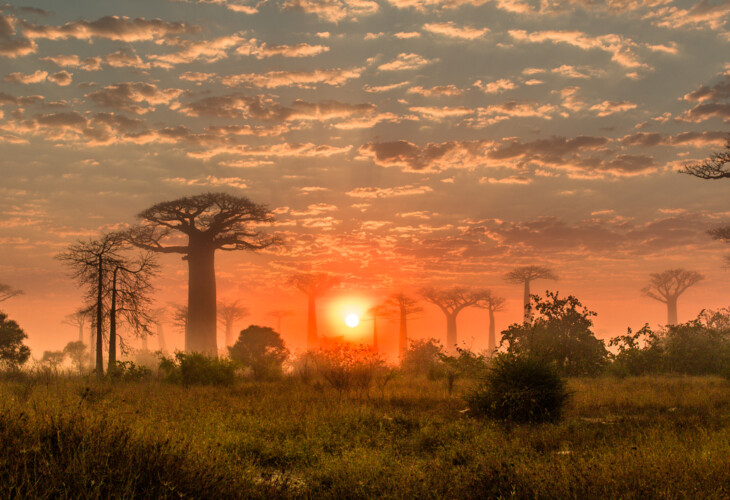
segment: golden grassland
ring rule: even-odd
[[[450,397],[443,382],[402,377],[368,394],[340,395],[319,383],[306,384],[294,377],[268,383],[239,381],[232,387],[183,387],[156,380],[145,382],[98,382],[80,376],[4,378],[0,383],[0,494],[4,498],[188,497],[201,498],[713,498],[730,498],[730,382],[720,377],[659,377],[570,379],[573,398],[563,420],[557,424],[507,425],[471,417],[461,396],[471,382],[463,380]]]

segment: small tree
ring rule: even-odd
[[[229,350],[230,358],[251,369],[255,378],[259,380],[278,378],[282,373],[282,364],[290,354],[280,335],[270,327],[251,325],[240,332],[238,339]]]
[[[233,337],[233,329],[235,322],[249,315],[249,309],[239,305],[239,300],[229,302],[221,301],[218,306],[218,319],[225,332],[225,342],[226,347],[232,346],[235,340]]]
[[[496,335],[495,312],[499,312],[504,310],[506,299],[495,295],[490,290],[486,290],[483,294],[482,298],[479,303],[475,304],[479,307],[487,310],[489,314],[488,335],[488,352],[491,357],[496,349]]]
[[[22,343],[28,336],[15,321],[9,319],[5,313],[0,312],[0,367],[13,369],[17,369],[27,361],[30,356],[30,349]]]
[[[602,341],[596,338],[591,329],[593,325],[592,318],[597,314],[585,308],[578,299],[571,295],[561,299],[557,293],[547,291],[545,300],[536,295],[532,296],[532,310],[537,311],[537,316],[524,323],[511,325],[502,332],[502,345],[506,345],[508,354],[520,357],[526,356],[554,363],[561,373],[568,375],[596,375],[604,364],[608,354]]]
[[[430,338],[428,339],[421,339],[411,340],[409,348],[401,359],[401,368],[405,371],[416,376],[433,374],[442,360],[445,353],[442,344],[436,339]]]
[[[558,278],[549,267],[531,265],[516,268],[511,271],[505,276],[505,280],[510,283],[523,285],[523,300],[524,322],[529,321],[531,314],[530,306],[531,302],[530,283],[535,280],[544,279],[557,280]]]
[[[667,305],[667,325],[673,325],[678,323],[677,304],[678,298],[688,289],[704,279],[703,275],[695,271],[688,271],[684,269],[672,269],[657,273],[650,274],[650,284],[641,290],[643,294]]]
[[[40,361],[41,364],[47,367],[55,374],[57,374],[59,365],[62,365],[66,354],[62,351],[44,351],[44,352]]]
[[[7,284],[0,283],[0,302],[3,302],[13,297],[23,294],[23,291],[19,289],[16,289]]]
[[[83,341],[72,341],[67,344],[63,349],[63,353],[70,358],[72,362],[80,373],[83,371],[87,354],[87,348]]]

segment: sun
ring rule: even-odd
[[[348,327],[352,328],[357,327],[360,321],[359,318],[357,314],[351,313],[352,314],[348,314],[345,318],[345,322]]]

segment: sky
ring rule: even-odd
[[[702,272],[706,279],[679,299],[679,321],[691,320],[702,308],[727,307],[730,272],[722,267],[726,246],[707,235],[707,229],[730,223],[729,181],[708,181],[677,173],[683,165],[723,149],[730,119],[730,1],[623,0],[619,1],[423,0],[95,1],[13,3],[0,5],[0,280],[26,292],[1,305],[25,329],[35,356],[75,339],[75,329],[61,322],[80,305],[82,293],[55,256],[74,242],[135,223],[137,213],[158,202],[211,191],[243,196],[268,206],[277,216],[269,231],[285,238],[285,247],[260,253],[234,252],[217,255],[218,297],[248,306],[252,314],[238,325],[277,323],[268,312],[288,308],[294,315],[283,319],[282,334],[293,350],[306,346],[306,298],[285,282],[296,271],[323,271],[339,275],[344,281],[318,302],[321,334],[369,341],[370,321],[352,330],[343,325],[346,311],[362,312],[396,290],[414,293],[422,286],[488,288],[507,299],[507,309],[497,315],[497,331],[521,318],[522,289],[502,279],[513,267],[533,264],[551,267],[560,280],[535,282],[533,292],[552,290],[574,295],[597,314],[594,332],[603,339],[666,320],[664,305],[640,294],[651,273],[679,267]],[[186,262],[166,255],[157,285],[158,305],[185,302]],[[487,312],[469,308],[459,317],[459,339],[474,349],[486,348]],[[424,313],[410,324],[413,337],[445,337],[445,320],[437,308],[424,303]],[[380,343],[388,354],[396,351],[396,324],[382,320]],[[168,345],[182,347],[182,335],[168,324]]]

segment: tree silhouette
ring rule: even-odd
[[[704,279],[703,275],[695,271],[690,271],[683,269],[672,269],[657,273],[650,273],[650,284],[641,290],[643,294],[667,305],[667,325],[673,325],[677,324],[677,300],[687,289]]]
[[[268,312],[267,315],[273,317],[277,319],[277,329],[276,331],[280,334],[282,334],[282,319],[285,317],[292,316],[293,312],[289,310],[278,309],[274,310]]]
[[[108,233],[97,240],[80,241],[75,244],[70,245],[68,251],[55,256],[72,269],[72,275],[80,285],[87,288],[87,300],[93,304],[94,312],[94,323],[96,330],[96,358],[95,362],[97,378],[103,377],[103,334],[105,305],[104,301],[108,282],[108,274],[112,263],[122,261],[121,251],[124,246],[125,240],[121,232]]]
[[[277,378],[282,375],[282,364],[288,356],[289,352],[279,334],[269,327],[255,325],[251,325],[245,329],[241,331],[235,343],[228,349],[230,357],[245,366],[251,368],[254,378],[259,380]]]
[[[0,302],[2,302],[16,296],[20,295],[24,293],[22,290],[13,288],[9,285],[0,282]]]
[[[481,292],[474,291],[464,287],[454,287],[444,290],[437,290],[431,287],[421,289],[421,294],[425,300],[439,307],[446,317],[447,322],[446,341],[446,349],[450,352],[455,352],[457,344],[457,315],[465,308],[477,304],[482,296]]]
[[[150,313],[156,328],[156,334],[158,338],[158,349],[164,352],[166,349],[166,343],[164,333],[163,324],[168,311],[167,307],[158,307],[149,312]],[[143,348],[146,352],[148,349],[147,336],[143,336]]]
[[[18,368],[27,361],[30,356],[30,349],[22,343],[28,336],[14,320],[10,320],[5,313],[0,312],[0,367],[7,367],[13,369]]]
[[[423,308],[418,305],[418,301],[405,294],[404,292],[398,292],[390,295],[386,303],[393,309],[399,320],[399,338],[398,347],[399,359],[402,361],[409,347],[408,342],[408,335],[407,322],[409,317],[415,314],[422,312]]]
[[[724,151],[713,153],[706,159],[699,163],[687,163],[680,172],[704,179],[710,180],[714,180],[726,178],[730,178],[730,171],[727,167],[730,162],[730,137],[728,137]]]
[[[499,312],[504,310],[506,299],[495,295],[489,290],[483,291],[483,297],[476,305],[488,311],[489,315],[488,340],[488,350],[490,355],[493,354],[496,349],[496,330],[494,313]]]
[[[221,301],[218,306],[218,318],[219,322],[225,331],[226,347],[232,346],[235,341],[233,331],[233,327],[235,322],[249,315],[249,309],[238,305],[239,301],[236,300],[231,302],[227,302]]]
[[[87,307],[85,308],[80,308],[75,312],[66,316],[62,323],[64,323],[78,328],[79,339],[78,340],[83,343],[84,339],[84,327],[87,321],[91,319],[92,311]]]
[[[529,321],[531,315],[530,308],[530,283],[535,280],[540,279],[544,279],[557,280],[557,277],[550,268],[541,266],[524,266],[513,269],[505,276],[505,280],[513,284],[521,284],[524,286],[523,301],[524,321]]]
[[[65,351],[44,351],[40,361],[41,364],[48,367],[54,374],[58,374],[58,367],[63,363],[65,356]]]
[[[64,355],[69,356],[71,360],[76,367],[79,373],[82,373],[84,365],[84,360],[86,356],[86,352],[87,348],[83,341],[79,340],[80,341],[74,341],[67,343],[63,350]]]
[[[215,251],[220,250],[226,251],[245,250],[253,251],[266,248],[279,242],[278,238],[266,235],[258,229],[259,224],[273,222],[274,218],[269,210],[263,205],[256,204],[247,198],[234,196],[224,193],[207,193],[156,204],[137,215],[143,221],[134,231],[133,241],[137,246],[154,252],[183,254],[188,264],[188,317],[185,342],[186,351],[217,354],[216,326],[217,319],[216,308]],[[174,238],[182,234],[188,241],[184,244],[176,244]]]
[[[368,308],[367,312],[370,316],[370,318],[373,322],[373,333],[372,350],[377,353],[379,350],[378,340],[377,325],[377,318],[385,315],[389,312],[386,304],[380,304]]]
[[[307,349],[314,349],[318,347],[319,343],[319,338],[317,329],[316,308],[316,299],[321,295],[340,282],[339,278],[330,275],[326,273],[299,273],[290,277],[288,282],[307,296],[308,300],[307,344]]]
[[[184,333],[187,333],[188,317],[188,309],[187,305],[175,304],[171,304],[173,308],[172,323],[176,327]]]

